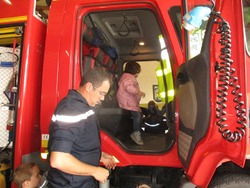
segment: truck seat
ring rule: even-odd
[[[124,135],[132,133],[133,129],[133,120],[129,111],[121,108],[99,108],[96,112],[101,130],[107,131],[107,132],[116,137],[119,137],[120,135]]]

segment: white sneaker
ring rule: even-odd
[[[131,133],[130,136],[133,141],[137,144],[139,145],[143,145],[144,144],[141,138],[141,133],[138,131]]]

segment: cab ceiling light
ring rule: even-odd
[[[146,44],[142,41],[140,41],[139,44],[140,46],[144,46]]]

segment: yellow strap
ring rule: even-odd
[[[3,171],[8,170],[6,169],[10,169],[10,165],[4,163],[0,163],[0,172]]]
[[[4,18],[0,18],[0,24],[10,23],[13,22],[23,22],[27,20],[27,16],[20,16],[16,17],[12,17]]]
[[[2,188],[6,188],[6,183],[5,176],[0,173],[0,187]]]

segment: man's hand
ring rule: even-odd
[[[109,171],[106,169],[101,167],[97,167],[94,173],[93,172],[93,177],[100,182],[103,183],[107,181],[109,175]]]
[[[101,160],[100,160],[104,165],[107,169],[115,169],[116,164],[115,159],[114,157],[104,152],[102,152]]]
[[[55,168],[59,169],[59,170],[69,174],[85,176],[92,176],[97,180],[103,183],[104,182],[106,181],[109,175],[109,170],[102,167],[99,167],[87,164],[80,161],[70,154],[69,153],[57,152],[51,152],[50,163],[53,168]],[[113,163],[109,163],[110,159],[104,159],[105,163],[109,165],[108,166],[112,164]],[[109,158],[110,155],[103,155],[107,158]],[[66,158],[67,160],[64,159]]]

